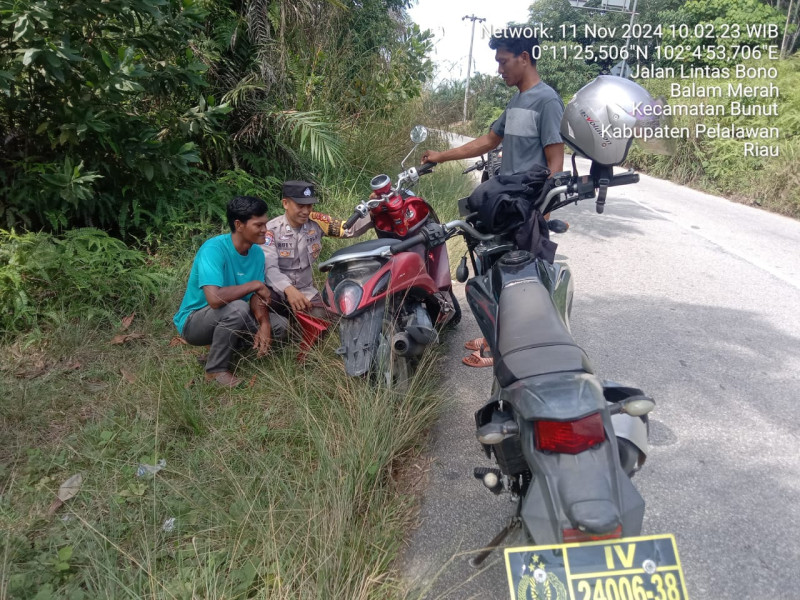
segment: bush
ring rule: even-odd
[[[3,336],[37,327],[44,322],[72,318],[88,319],[94,322],[113,322],[118,314],[123,314],[151,301],[168,280],[169,272],[149,262],[145,253],[129,248],[122,242],[94,228],[71,230],[62,236],[55,236],[45,233],[18,234],[13,231],[0,230],[0,330]]]
[[[780,156],[772,158],[744,156],[743,140],[735,139],[696,137],[676,140],[672,154],[668,156],[655,156],[644,153],[635,146],[629,156],[630,165],[658,177],[665,177],[682,184],[687,184],[797,218],[800,217],[800,184],[796,166],[800,148],[800,96],[787,92],[800,86],[800,55],[786,60],[777,61],[750,62],[747,66],[777,66],[778,76],[773,83],[783,92],[778,98],[746,103],[770,105],[774,101],[778,106],[778,116],[749,116],[743,120],[729,115],[730,98],[719,98],[714,103],[726,105],[726,116],[717,117],[685,116],[673,116],[672,125],[686,127],[693,133],[696,123],[719,122],[722,126],[745,125],[750,128],[769,127],[779,128],[780,139],[764,139],[763,143],[778,146]],[[655,96],[666,95],[672,80],[647,81],[648,91]],[[698,78],[694,81],[700,86],[719,84],[719,80]],[[747,85],[767,85],[771,80],[751,79]]]

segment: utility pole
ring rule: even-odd
[[[611,74],[620,76],[624,78],[628,78],[630,74],[630,69],[627,64],[626,59],[622,58],[620,62],[611,69]],[[631,15],[629,27],[629,33],[632,29],[636,14],[637,0],[634,0]],[[625,40],[624,52],[623,56],[627,56],[628,48],[629,48],[630,36]]]
[[[465,95],[463,109],[463,121],[467,121],[467,103],[469,91],[471,70],[474,35],[475,21],[482,22],[487,19],[477,17],[473,14],[471,15],[462,17],[462,21],[468,19],[472,21],[472,31],[471,35],[466,83]]]

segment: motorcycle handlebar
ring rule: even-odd
[[[429,173],[439,163],[431,162],[426,162],[417,169],[417,173],[421,176],[421,175]]]
[[[358,220],[361,216],[361,214],[357,211],[355,211],[348,220],[344,223],[343,228],[346,229],[350,229]]]
[[[394,255],[403,252],[420,243],[436,245],[443,243],[449,238],[451,233],[456,229],[460,229],[475,238],[484,241],[492,240],[495,236],[491,234],[482,234],[471,225],[463,220],[454,220],[441,225],[439,224],[429,224],[419,233],[397,244],[392,245],[389,249],[389,254]]]
[[[472,165],[466,169],[462,171],[462,174],[466,174],[475,170],[482,170],[485,166],[486,162],[482,157]]]
[[[404,252],[408,250],[412,247],[418,244],[425,242],[427,238],[424,234],[420,233],[413,236],[401,242],[390,247],[390,252],[393,256],[398,253]]]
[[[445,230],[450,231],[456,228],[459,228],[468,233],[470,236],[483,241],[488,241],[495,237],[491,234],[483,234],[478,231],[472,226],[464,220],[456,220],[445,223],[444,226]]]
[[[640,182],[639,181],[639,173],[627,172],[618,175],[614,175],[609,181],[608,186],[610,187],[622,185],[626,185]]]

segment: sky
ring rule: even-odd
[[[437,67],[436,82],[446,79],[462,79],[466,77],[467,60],[469,52],[472,21],[462,20],[463,16],[474,16],[487,19],[482,23],[476,22],[475,27],[472,74],[478,72],[495,75],[497,66],[494,60],[494,52],[488,48],[488,36],[493,27],[497,29],[504,27],[508,22],[527,23],[528,9],[533,0],[460,0],[456,2],[449,0],[418,0],[417,4],[408,10],[411,17],[422,29],[430,29],[434,34],[434,49],[431,58]]]

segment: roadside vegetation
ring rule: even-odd
[[[170,321],[183,292],[192,249],[166,257],[140,257],[127,272],[120,272],[126,256],[103,257],[118,241],[91,229],[43,240],[40,233],[21,236],[33,245],[60,243],[68,247],[95,239],[95,254],[73,255],[68,271],[51,270],[54,288],[38,281],[34,290],[64,289],[40,301],[47,307],[26,333],[6,338],[0,370],[0,579],[0,598],[301,598],[305,597],[362,598],[401,596],[403,587],[393,562],[413,521],[417,488],[424,473],[416,461],[425,434],[445,400],[436,388],[436,354],[428,355],[406,398],[344,375],[334,333],[301,364],[296,363],[296,344],[277,349],[265,360],[243,355],[236,372],[250,383],[243,389],[227,392],[205,384],[196,357],[204,350],[181,344]],[[438,170],[419,185],[444,219],[455,216],[455,201],[468,180],[455,168]],[[368,172],[337,198],[335,215],[367,195]],[[84,480],[77,496],[51,512],[60,485],[78,472]],[[153,475],[136,476],[141,464],[156,467],[162,459],[165,467]],[[91,291],[69,288],[88,279],[95,286]],[[224,230],[219,222],[209,226],[209,234]],[[392,162],[386,171],[394,176],[397,165]]]
[[[415,493],[423,473],[415,461],[425,434],[445,399],[436,389],[436,355],[429,355],[407,398],[343,375],[334,334],[300,365],[290,344],[261,361],[244,354],[237,367],[249,387],[224,392],[203,383],[195,349],[177,340],[171,318],[181,299],[192,256],[203,240],[225,230],[223,209],[233,194],[259,195],[278,215],[280,182],[303,177],[316,181],[325,212],[344,217],[369,193],[368,180],[379,171],[395,176],[409,145],[407,133],[423,114],[427,126],[460,120],[463,84],[450,84],[422,94],[431,76],[431,38],[404,15],[408,0],[255,0],[85,0],[78,2],[0,0],[0,452],[0,600],[126,598],[393,598],[405,594],[394,561],[414,517]],[[752,2],[767,7],[780,26],[786,58],[780,60],[781,159],[761,163],[736,156],[725,142],[688,140],[670,157],[631,156],[637,167],[800,216],[796,168],[800,108],[797,104],[797,3],[727,0],[746,15]],[[500,113],[511,93],[497,77],[475,76],[467,133],[480,136]],[[471,185],[455,165],[444,165],[417,187],[445,221],[456,216],[456,201]],[[542,76],[566,99],[609,64],[541,61]],[[705,18],[703,10],[718,0],[648,2],[646,18]],[[562,22],[569,3],[549,0],[535,4],[532,21]],[[327,240],[323,255],[347,242]]]
[[[226,230],[223,209],[233,194],[259,195],[278,215],[280,182],[291,177],[315,180],[326,212],[344,217],[369,194],[368,179],[382,171],[395,177],[421,110],[420,91],[430,74],[429,37],[403,16],[404,0],[315,3],[288,1],[265,2],[112,0],[0,2],[0,398],[0,599],[190,598],[371,598],[403,595],[394,561],[414,517],[415,495],[423,471],[415,463],[424,435],[444,400],[435,387],[436,354],[428,356],[407,397],[344,375],[334,333],[299,365],[296,344],[277,348],[264,360],[243,354],[236,369],[249,386],[229,392],[204,384],[196,356],[203,351],[180,343],[171,321],[184,289],[192,257],[202,241]],[[442,168],[418,185],[443,218],[452,218],[469,181],[454,168]],[[327,240],[324,254],[346,242]]]

